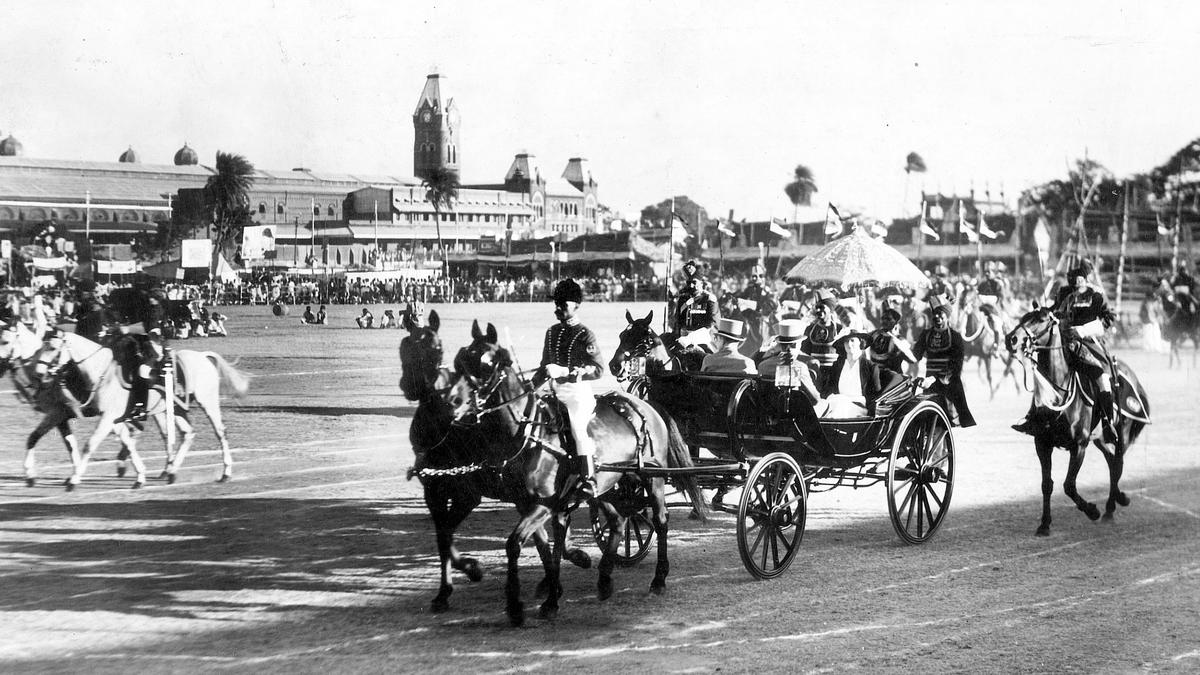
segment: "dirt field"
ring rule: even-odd
[[[673,512],[668,593],[650,597],[651,561],[617,572],[615,597],[601,605],[595,598],[596,571],[565,568],[566,599],[558,620],[538,621],[531,591],[541,572],[531,548],[523,558],[530,619],[524,628],[510,629],[503,613],[503,542],[516,517],[509,508],[489,502],[466,523],[459,545],[482,561],[487,576],[475,585],[460,576],[449,613],[428,613],[437,582],[433,536],[417,484],[402,478],[412,459],[406,436],[412,407],[399,396],[396,348],[402,332],[352,328],[356,307],[335,307],[330,327],[300,326],[297,313],[278,319],[261,307],[231,309],[230,338],[180,341],[176,348],[215,349],[255,376],[249,398],[224,404],[236,462],[233,482],[219,485],[220,463],[212,430],[205,427],[175,486],[153,478],[142,491],[115,475],[116,441],[106,441],[79,491],[61,489],[70,465],[53,435],[39,443],[40,484],[26,488],[22,470],[24,438],[37,422],[34,412],[7,394],[0,401],[0,672],[146,672],[617,672],[639,666],[650,672],[988,671],[993,672],[1195,672],[1200,669],[1200,411],[1194,399],[1200,376],[1193,366],[1168,371],[1165,355],[1122,353],[1146,383],[1155,422],[1128,454],[1124,487],[1134,501],[1112,523],[1090,522],[1060,493],[1066,454],[1056,455],[1053,534],[1034,538],[1040,506],[1039,472],[1031,441],[1008,428],[1029,402],[1009,385],[990,403],[971,366],[965,378],[980,427],[956,433],[958,475],[947,523],[929,544],[906,547],[892,531],[882,486],[812,495],[804,546],[792,567],[776,581],[755,582],[740,564],[731,515],[703,525]],[[549,305],[438,305],[448,348],[466,343],[471,317],[489,317],[515,343],[524,366],[537,361],[542,330],[552,321]],[[583,316],[611,354],[626,305],[587,305]],[[1084,495],[1097,502],[1106,494],[1106,464],[1094,450],[1081,475]],[[142,447],[154,477],[162,465],[162,441],[147,435]],[[636,316],[661,306],[643,304],[631,308]],[[599,557],[582,532],[575,539]]]

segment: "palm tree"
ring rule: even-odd
[[[255,169],[252,163],[241,155],[217,151],[215,173],[208,180],[205,187],[205,197],[207,210],[211,215],[216,238],[214,250],[218,251],[230,241],[236,241],[241,232],[241,228],[250,221],[249,202],[248,192],[255,180]]]
[[[787,184],[784,189],[787,196],[795,208],[793,222],[798,219],[798,207],[801,205],[810,206],[812,194],[818,191],[812,171],[803,164],[795,166],[793,182]]]
[[[428,171],[421,184],[426,188],[426,198],[432,205],[435,211],[435,221],[439,251],[442,262],[444,275],[448,280],[449,272],[440,225],[440,216],[443,208],[453,211],[453,204],[458,198],[458,193],[461,186],[457,171],[444,167],[438,167]]]
[[[912,172],[922,173],[926,172],[926,164],[922,157],[916,152],[910,152],[906,157],[906,165],[905,169],[906,175],[904,197],[904,207],[903,211],[906,216],[908,213],[908,202],[909,180]],[[922,210],[924,207],[924,194],[922,189]]]

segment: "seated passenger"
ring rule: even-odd
[[[701,372],[710,373],[730,373],[757,374],[757,368],[752,360],[738,352],[738,346],[745,340],[743,322],[733,319],[721,318],[716,321],[716,330],[713,340],[714,352],[705,356],[701,365]]]
[[[915,364],[916,358],[907,342],[899,336],[900,314],[894,310],[886,308],[881,314],[879,328],[870,333],[850,333],[847,337],[863,339],[866,344],[866,355],[860,362],[860,375],[862,391],[870,414],[875,415],[875,403],[881,395],[904,381],[904,363]]]
[[[804,323],[797,319],[787,319],[779,322],[773,344],[764,351],[764,357],[759,363],[757,369],[761,376],[773,379],[777,386],[802,389],[807,395],[811,404],[821,398],[813,379],[811,371],[812,358],[798,350],[798,343],[804,336]]]
[[[374,318],[372,313],[365,307],[363,307],[361,315],[355,319],[359,328],[372,328],[374,324]]]

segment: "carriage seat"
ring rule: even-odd
[[[861,397],[835,393],[824,399],[820,399],[813,405],[819,419],[841,419],[862,418],[869,417],[865,399]]]

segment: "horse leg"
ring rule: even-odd
[[[994,399],[998,386],[994,381],[992,367],[992,357],[989,353],[981,357],[981,358],[986,374],[986,380],[989,387],[990,395],[989,400],[994,400]]]
[[[139,489],[144,486],[146,479],[146,468],[145,464],[137,450],[137,443],[138,431],[130,431],[130,425],[121,424],[114,427],[113,432],[129,451],[129,462],[132,464],[135,471],[135,479],[132,489]]]
[[[596,503],[605,521],[605,525],[608,535],[598,568],[598,575],[597,596],[600,601],[604,601],[610,598],[613,593],[612,573],[614,569],[617,551],[620,545],[620,538],[619,533],[623,532],[627,519],[621,516],[615,507],[606,501],[598,500]]]
[[[1036,532],[1036,536],[1048,536],[1050,532],[1051,516],[1051,498],[1053,490],[1053,484],[1051,472],[1053,445],[1039,437],[1034,440],[1041,469],[1042,479],[1041,485],[1042,495],[1042,512],[1040,524]]]
[[[218,482],[227,482],[232,479],[233,457],[228,442],[217,397],[213,397],[211,401],[204,397],[197,395],[196,399],[208,417],[220,444],[222,453],[223,471],[222,475]]]
[[[461,556],[454,546],[454,534],[458,526],[482,500],[469,491],[460,491],[449,495],[447,485],[441,481],[431,482],[425,484],[425,501],[434,522],[441,577],[439,591],[431,604],[431,611],[440,612],[449,609],[448,599],[453,592],[453,584],[451,570],[454,568],[463,569],[472,581],[478,581],[482,576],[476,561]]]
[[[550,523],[553,540],[549,560],[544,564],[548,581],[546,597],[539,609],[539,616],[543,619],[554,619],[557,615],[559,607],[558,601],[563,592],[561,584],[561,559],[566,544],[569,527],[569,514],[564,511],[551,514]]]
[[[1085,458],[1088,442],[1086,438],[1081,441],[1076,438],[1073,443],[1073,448],[1068,448],[1070,452],[1070,459],[1063,487],[1064,492],[1089,519],[1094,521],[1100,518],[1100,512],[1096,505],[1086,500],[1079,495],[1076,485],[1076,479]]]
[[[37,474],[35,460],[35,447],[38,441],[51,429],[62,424],[69,424],[64,418],[62,422],[47,414],[29,436],[27,440],[24,466],[26,485],[33,488],[36,484]],[[73,460],[77,452],[72,443],[68,441],[67,446]],[[67,432],[64,436],[64,441],[70,434],[70,429],[68,425]]]
[[[650,487],[652,494],[652,520],[658,544],[658,555],[655,573],[650,586],[650,593],[657,595],[663,594],[666,586],[666,579],[669,573],[669,566],[667,546],[669,513],[667,508],[664,483],[663,478],[654,478]]]
[[[506,597],[506,612],[512,626],[521,626],[524,622],[524,607],[521,597],[519,575],[519,559],[522,547],[539,529],[544,527],[545,521],[552,515],[548,507],[536,503],[517,525],[509,536],[506,543],[507,563],[507,575],[505,587]]]
[[[182,435],[182,440],[178,449],[172,461],[168,463],[167,474],[167,480],[168,484],[175,484],[177,477],[177,473],[183,465],[183,460],[194,442],[196,434],[194,425],[183,415],[176,415],[175,420],[176,426]]]
[[[160,479],[165,479],[170,475],[173,458],[173,448],[166,445],[166,441],[167,437],[165,425],[165,415],[152,415],[151,417],[159,431],[160,435],[163,439],[164,445],[166,449],[165,463],[163,468],[158,477]]]

